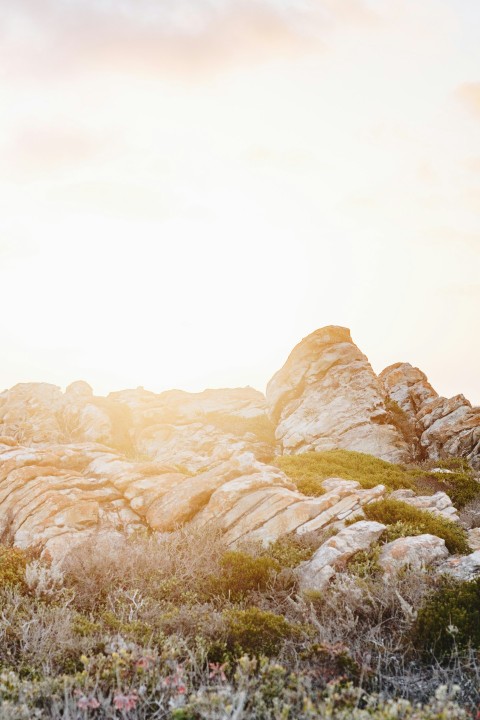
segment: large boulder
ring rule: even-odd
[[[465,556],[454,556],[445,561],[439,568],[439,571],[461,581],[467,581],[476,578],[480,575],[480,550],[477,550],[470,554]]]
[[[434,535],[428,534],[422,534],[417,536],[402,537],[386,544],[382,547],[379,558],[379,564],[387,574],[395,572],[406,566],[419,569],[444,559],[448,557],[449,553],[445,545],[445,540]]]
[[[277,426],[276,435],[283,453],[290,454],[339,448],[364,452],[392,462],[401,462],[407,460],[409,456],[407,445],[398,430],[389,423],[389,414],[385,406],[383,388],[367,359],[353,342],[348,329],[334,326],[330,326],[318,330],[302,340],[293,350],[282,369],[276,373],[267,386],[267,401],[270,415]]]
[[[372,544],[378,540],[386,528],[383,524],[372,521],[359,521],[347,527],[321,545],[310,560],[301,564],[297,569],[299,585],[302,590],[323,590],[338,569],[344,567],[349,559],[357,552],[368,549]]]
[[[408,363],[398,363],[387,368],[379,375],[386,393],[391,400],[395,401],[416,428],[423,457],[436,460],[453,456],[466,457],[474,468],[480,469],[480,407],[472,407],[471,403],[461,394],[448,399],[439,395],[429,383],[425,374]]]
[[[101,466],[117,463],[115,472],[118,477],[127,469],[125,463],[103,446],[92,444],[60,444],[50,443],[27,447],[0,445],[0,541],[23,547],[39,546],[58,559],[62,556],[75,544],[95,534],[110,532],[129,532],[142,527],[141,519],[131,507],[122,492],[105,472],[95,473],[95,464]]]

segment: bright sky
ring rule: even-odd
[[[313,330],[327,324],[346,325],[377,371],[396,361],[408,361],[424,370],[438,391],[449,396],[460,392],[480,404],[480,2],[471,0],[1,0],[0,9],[0,267],[1,328],[0,389],[24,381],[47,381],[63,386],[82,377],[99,393],[141,385],[153,390],[252,385],[262,390],[296,343]]]

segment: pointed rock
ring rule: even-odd
[[[367,359],[353,342],[347,328],[329,326],[316,331],[304,339],[294,348],[282,369],[278,371],[270,381],[267,388],[267,400],[270,416],[277,425],[276,435],[283,453],[291,454],[340,448],[368,453],[392,462],[406,461],[409,456],[407,445],[396,428],[388,423],[389,416],[385,406],[383,388]]]

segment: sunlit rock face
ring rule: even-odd
[[[61,557],[71,547],[95,533],[113,533],[141,527],[140,517],[133,511],[123,493],[113,482],[111,473],[104,472],[104,468],[116,463],[115,474],[117,478],[128,471],[128,464],[109,452],[108,448],[93,444],[76,444],[41,443],[34,446],[10,446],[0,442],[0,532],[1,542],[11,542],[21,547],[37,546],[49,551],[52,556]]]
[[[69,386],[64,394],[57,386],[44,383],[27,383],[19,384],[0,394],[0,436],[25,444],[32,444],[44,442],[103,442],[111,444],[113,437],[113,423],[109,413],[108,403],[102,398],[94,398],[92,390],[87,383],[80,381]]]
[[[471,403],[461,394],[449,399],[439,396],[429,383],[424,373],[407,363],[398,363],[387,368],[379,375],[388,396],[397,403],[418,428],[420,444],[424,456],[434,460],[456,456],[466,457],[474,468],[480,469],[480,407],[472,407]]]
[[[353,342],[347,328],[331,326],[316,331],[304,339],[294,348],[284,366],[270,381],[267,388],[267,399],[270,416],[277,426],[276,435],[283,453],[290,454],[339,448],[364,452],[392,462],[400,462],[408,459],[409,453],[406,443],[396,428],[389,424],[389,415],[385,406],[383,388],[367,359]]]
[[[268,385],[267,397],[251,387],[188,393],[177,389],[157,394],[140,388],[112,393],[107,397],[95,397],[89,384],[77,380],[63,392],[56,386],[42,383],[20,384],[0,394],[0,542],[12,542],[21,547],[38,546],[60,561],[74,545],[93,535],[114,536],[143,529],[167,533],[184,524],[220,529],[231,548],[250,540],[266,545],[289,533],[302,534],[330,527],[341,528],[348,517],[361,515],[363,506],[386,495],[384,485],[364,490],[357,482],[333,477],[323,482],[324,494],[316,498],[303,495],[274,462],[276,455],[337,448],[360,451],[395,462],[408,460],[408,448],[400,432],[391,424],[393,399],[408,417],[428,458],[462,454],[478,466],[479,414],[462,396],[447,400],[438,396],[420,371],[405,364],[385,369],[380,382],[345,328],[327,327],[313,333],[300,343]],[[448,495],[414,496],[410,489],[396,492],[406,502],[457,521],[458,517]],[[357,536],[347,531],[344,550],[348,554],[351,541],[360,542],[362,526],[357,523]],[[317,578],[319,587],[336,569],[334,560]],[[390,409],[384,404],[385,395],[390,399]]]
[[[274,429],[267,417],[265,395],[249,387],[244,388],[208,390],[198,393],[189,393],[177,390],[156,394],[140,389],[111,393],[108,399],[128,408],[131,414],[131,440],[138,454],[163,462],[180,466],[191,472],[196,472],[217,463],[225,462],[234,455],[245,451],[252,452],[258,460],[267,460],[273,457]]]

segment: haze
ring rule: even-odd
[[[463,394],[480,404],[480,5],[477,0],[146,0],[3,0],[0,7],[0,291],[2,300],[0,388],[27,381],[47,381],[63,386],[82,377],[99,393],[140,385],[153,390],[251,385],[262,389],[300,338],[324,324],[346,325],[377,371],[398,360],[418,365],[442,395]]]

